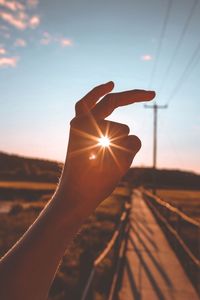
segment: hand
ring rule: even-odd
[[[138,137],[129,134],[129,127],[126,125],[105,120],[117,107],[127,105],[136,102],[147,101],[152,100],[155,96],[155,92],[140,90],[134,90],[118,93],[110,93],[114,86],[113,82],[110,82],[96,87],[83,98],[76,103],[76,116],[71,122],[70,136],[67,155],[61,183],[67,186],[68,194],[70,190],[70,195],[76,195],[76,198],[85,205],[88,203],[95,207],[98,203],[106,198],[113,190],[121,178],[127,171],[131,164],[134,157],[141,147],[141,143]],[[110,145],[104,148],[98,141],[103,136],[110,138]]]
[[[146,101],[150,100],[156,96],[154,92],[136,90],[119,93],[109,94],[115,85],[111,81],[94,89],[76,104],[76,116],[71,122],[70,138],[66,160],[60,183],[54,195],[42,212],[24,235],[4,257],[0,263],[0,298],[9,300],[14,299],[46,299],[52,281],[61,259],[67,247],[83,222],[99,203],[111,193],[120,179],[126,172],[131,164],[133,158],[140,148],[141,144],[139,139],[135,136],[130,136],[128,126],[105,120],[112,112],[117,107],[141,101]],[[111,139],[109,147],[102,147],[99,143],[100,136],[107,136]]]

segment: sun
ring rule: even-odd
[[[110,146],[110,139],[106,136],[102,136],[102,137],[98,139],[99,144],[98,142],[98,144],[104,148],[106,148]]]

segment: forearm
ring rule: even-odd
[[[69,195],[67,188],[62,188],[61,184],[52,199],[34,223],[20,240],[6,255],[1,261],[0,266],[0,299],[3,300],[19,299],[40,300],[46,299],[51,284],[60,261],[68,245],[89,213],[88,209],[85,210],[81,208],[78,200],[75,195]]]
[[[140,140],[135,136],[129,135],[129,129],[126,125],[105,120],[112,112],[117,107],[141,101],[148,101],[154,98],[155,92],[135,90],[118,93],[109,94],[115,85],[111,81],[95,88],[90,92],[76,104],[76,117],[70,122],[71,126],[68,153],[61,181],[55,194],[49,203],[34,223],[15,246],[9,251],[1,261],[0,266],[0,299],[3,300],[45,300],[59,263],[67,247],[75,234],[79,229],[84,220],[88,217],[98,204],[111,193],[120,179],[127,171],[130,166],[133,159],[141,146]],[[106,148],[99,143],[99,137],[109,137],[110,141],[110,145]]]

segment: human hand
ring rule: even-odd
[[[141,144],[139,139],[135,136],[129,135],[129,128],[125,125],[105,120],[112,112],[117,107],[137,102],[150,100],[154,98],[155,93],[140,90],[136,90],[118,93],[109,94],[115,85],[111,82],[95,88],[76,104],[76,116],[71,122],[70,136],[66,161],[58,188],[52,198],[35,221],[23,236],[1,260],[0,265],[0,299],[46,299],[52,282],[61,259],[66,249],[81,225],[98,204],[108,196],[113,190],[120,179],[126,172],[131,164],[132,160],[140,148]],[[104,147],[99,143],[99,139],[103,136],[107,136],[110,140],[108,147]]]
[[[105,120],[117,107],[139,102],[152,100],[155,96],[155,92],[140,90],[134,90],[117,93],[110,93],[114,86],[113,82],[110,82],[96,87],[80,100],[76,104],[76,116],[71,122],[71,126],[67,156],[61,181],[62,185],[66,186],[68,193],[86,205],[86,202],[95,207],[111,193],[121,178],[127,171],[131,164],[134,157],[141,147],[141,143],[138,137],[129,134],[129,127],[126,125]],[[98,140],[102,137],[108,137],[111,144],[107,147],[100,144]]]

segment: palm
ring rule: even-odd
[[[108,147],[104,147],[100,145],[98,140],[100,136],[100,132],[105,133],[103,126],[96,122],[99,131],[98,133],[95,127],[88,118],[85,118],[83,123],[83,118],[81,121],[84,125],[79,128],[73,126],[79,125],[79,121],[72,125],[70,136],[70,140],[68,152],[68,161],[70,161],[70,177],[73,177],[76,182],[77,187],[77,191],[81,191],[82,196],[102,200],[111,193],[119,180],[126,171],[132,160],[133,153],[128,151],[128,149],[120,150],[111,145]],[[109,132],[108,136],[112,136],[112,130],[115,126],[110,122],[106,122],[109,127]],[[120,140],[122,148],[122,136],[119,141],[116,140],[112,142],[111,138],[111,144],[114,144],[120,148]]]

